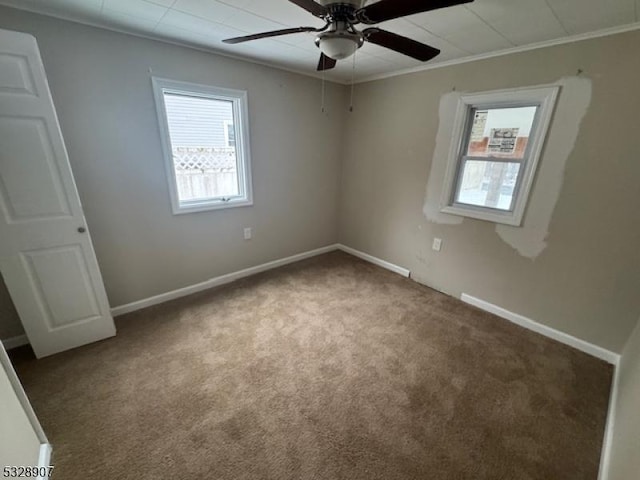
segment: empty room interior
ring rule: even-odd
[[[0,478],[287,480],[640,480],[640,148],[637,142],[640,106],[640,0],[0,0]]]

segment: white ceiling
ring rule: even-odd
[[[322,26],[323,22],[287,0],[0,0],[1,4],[128,32],[180,42],[315,75],[319,52],[313,41],[314,34],[299,34],[235,45],[222,44],[221,40],[225,38],[296,26]],[[433,64],[511,49],[538,43],[564,39],[578,35],[633,24],[640,26],[640,0],[477,0],[469,4],[443,9],[382,23],[381,27],[442,49],[442,54],[428,64]],[[421,66],[421,62],[372,44],[365,44],[357,54],[356,80]],[[327,73],[328,80],[351,81],[352,63],[350,59],[339,63],[336,69]]]

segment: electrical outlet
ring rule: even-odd
[[[434,238],[432,246],[432,249],[435,251],[441,251],[442,245],[442,239],[438,238]]]
[[[245,240],[249,240],[252,239],[252,229],[250,228],[244,228],[244,238]]]

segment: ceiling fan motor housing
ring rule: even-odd
[[[333,4],[348,4],[353,6],[357,8],[362,8],[366,2],[368,0],[337,0],[339,1],[333,0],[317,0],[320,4],[328,7]]]
[[[331,27],[329,31],[323,32],[318,35],[315,41],[316,44],[325,55],[335,60],[341,60],[349,57],[354,54],[356,50],[362,46],[364,42],[364,35],[353,27],[353,24],[357,22],[355,15],[357,2],[352,3],[340,2],[334,2],[327,4],[328,15],[327,20]]]

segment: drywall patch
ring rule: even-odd
[[[496,225],[496,231],[500,238],[524,257],[535,259],[546,248],[549,225],[563,184],[566,163],[575,145],[582,121],[591,102],[592,92],[592,81],[586,77],[563,77],[553,85],[561,86],[561,90],[543,153],[539,165],[535,183],[531,193],[522,226],[518,227],[503,225]],[[433,223],[449,225],[458,225],[463,223],[464,217],[442,213],[440,204],[442,192],[450,151],[456,110],[461,94],[457,92],[449,92],[441,97],[439,109],[439,125],[423,208],[423,212],[427,220]]]
[[[448,214],[440,212],[440,202],[442,194],[443,182],[445,177],[451,144],[452,134],[456,111],[457,106],[461,96],[460,93],[454,91],[443,95],[441,98],[439,108],[439,126],[436,138],[436,143],[432,160],[423,209],[423,212],[428,221],[439,224],[456,225],[461,224],[465,218]]]
[[[531,192],[522,227],[496,225],[496,231],[501,239],[518,251],[520,255],[533,259],[540,255],[547,245],[546,241],[551,220],[564,180],[564,173],[567,161],[575,145],[582,121],[591,102],[592,92],[592,83],[590,79],[582,77],[565,77],[556,82],[561,88],[554,116],[538,169],[534,186]]]

